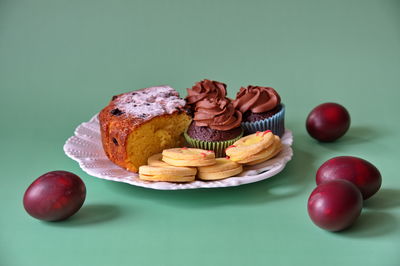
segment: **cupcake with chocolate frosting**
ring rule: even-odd
[[[226,84],[216,81],[209,80],[205,79],[197,83],[191,88],[186,90],[188,95],[185,99],[189,108],[194,112],[197,103],[205,99],[211,98],[220,99],[225,98],[227,93],[226,88]]]
[[[246,135],[260,131],[271,130],[275,135],[282,136],[285,130],[284,125],[284,118],[285,108],[281,101],[279,94],[274,89],[270,87],[253,86],[249,85],[247,88],[242,87],[237,94],[236,98],[233,102],[234,107],[243,114],[242,126]]]
[[[225,156],[225,149],[243,136],[243,130],[241,127],[242,117],[242,113],[234,108],[233,104],[230,99],[224,97],[220,98],[217,94],[212,97],[209,95],[196,103],[194,109],[194,115],[193,120],[186,132],[185,137],[187,141],[191,146],[202,149],[213,150],[219,158]]]

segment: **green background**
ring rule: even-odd
[[[400,1],[312,1],[192,1],[176,0],[164,1],[128,0],[70,1],[46,0],[30,1],[0,0],[0,155],[1,175],[0,198],[0,266],[46,265],[351,265],[400,265],[400,198],[399,163],[400,7]],[[227,83],[230,97],[242,86],[267,84],[277,89],[287,107],[286,126],[294,132],[294,157],[281,174],[265,181],[233,188],[178,191],[157,191],[94,178],[83,172],[76,163],[64,155],[62,147],[77,125],[89,119],[104,106],[113,94],[153,85],[168,84],[185,94],[185,89],[205,77]],[[307,198],[315,186],[315,171],[327,159],[340,155],[353,155],[367,159],[379,168],[383,177],[383,185],[379,193],[366,202],[361,216],[353,227],[341,233],[330,233],[313,225],[306,210]],[[41,222],[30,217],[22,207],[23,192],[35,178],[49,170],[69,170],[82,177],[87,187],[87,199],[79,213],[67,221],[54,223]],[[321,144],[308,137],[304,124],[307,114],[314,106],[327,101],[339,102],[349,110],[353,123],[347,135],[335,143]]]

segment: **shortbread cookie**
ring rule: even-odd
[[[153,155],[148,158],[148,165],[153,166],[159,166],[161,167],[166,166],[170,166],[170,165],[162,161],[162,153],[158,153],[158,154]]]
[[[178,176],[160,175],[149,175],[139,174],[139,178],[143,180],[149,181],[164,182],[190,182],[195,180],[195,176]]]
[[[204,180],[216,180],[226,178],[241,173],[243,169],[241,165],[234,162],[226,158],[217,158],[216,160],[216,164],[210,166],[198,167],[198,178]]]
[[[244,165],[251,165],[249,166],[261,163],[273,158],[274,157],[281,151],[283,146],[282,147],[282,143],[277,149],[275,149],[273,153],[268,157],[253,161],[247,163]]]
[[[251,155],[246,158],[242,160],[236,161],[239,163],[244,164],[255,161],[261,161],[269,159],[276,151],[280,149],[281,142],[279,137],[275,135],[273,144],[258,153]]]
[[[172,159],[181,160],[197,160],[214,159],[216,154],[212,151],[200,149],[182,147],[184,148],[177,148],[167,149],[163,150],[162,155],[168,157]]]
[[[180,176],[191,176],[196,174],[197,170],[196,168],[183,167],[165,166],[167,167],[153,166],[145,165],[139,167],[139,173],[145,175],[153,175]]]
[[[215,164],[215,152],[201,149],[189,148],[175,148],[171,149],[163,150],[162,155],[163,155],[162,160],[168,164],[175,166],[206,166]]]
[[[216,163],[215,159],[204,159],[200,160],[192,159],[186,160],[178,159],[174,159],[169,157],[163,156],[162,160],[168,164],[173,166],[188,167],[207,166],[212,165]]]
[[[240,174],[243,170],[242,166],[239,167],[235,169],[227,170],[222,172],[206,173],[198,173],[198,178],[202,180],[217,180],[222,179]]]
[[[215,164],[213,165],[207,166],[203,166],[196,168],[198,169],[198,173],[211,173],[216,172],[229,170],[237,168],[241,165],[237,163],[228,159],[229,158],[216,158],[215,160]]]
[[[258,153],[264,150],[268,147],[273,144],[274,140],[274,136],[270,130],[255,133],[242,138],[237,141],[231,146],[227,148],[225,152],[229,156],[232,161],[238,161],[246,159],[248,157]]]
[[[170,182],[187,182],[194,181],[197,170],[196,168],[181,167],[167,166],[150,166],[147,165],[139,167],[139,178],[143,180],[151,181]]]

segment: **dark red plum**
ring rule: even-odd
[[[306,128],[308,132],[311,136],[319,141],[324,142],[329,142],[334,141],[342,136],[346,133],[350,126],[350,116],[348,112],[342,105],[335,103],[325,103],[320,105],[319,105],[312,110],[308,116],[306,122]]]
[[[33,217],[41,220],[52,221],[57,221],[66,219],[76,213],[80,209],[84,202],[86,195],[86,187],[82,180],[75,174],[65,171],[53,171],[45,174],[36,179],[28,188],[24,194],[23,203],[25,210]]]
[[[308,199],[308,213],[312,221],[319,227],[329,231],[339,231],[347,228],[353,224],[359,216],[361,212],[363,202],[361,193],[355,185],[348,181],[339,179],[323,183],[315,188]]]
[[[338,157],[335,157],[327,161],[321,165],[317,172],[316,177],[316,181],[317,185],[327,181],[338,179],[344,179],[349,181],[356,185],[362,194],[364,199],[368,199],[373,195],[380,189],[382,180],[381,175],[378,169],[373,165],[369,162],[363,159],[355,157],[349,156],[342,156]]]

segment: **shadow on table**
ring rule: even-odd
[[[364,143],[372,140],[378,136],[382,135],[381,134],[377,129],[369,126],[353,126],[355,127],[350,127],[349,131],[340,139],[340,143],[344,145],[351,144],[353,144]]]
[[[118,206],[107,204],[89,204],[83,206],[77,213],[68,219],[63,221],[53,222],[48,222],[48,224],[56,226],[67,227],[81,226],[92,225],[106,222],[114,219],[120,216],[120,210]]]
[[[378,136],[380,136],[380,132],[379,132],[375,129],[371,127],[365,126],[353,126],[355,127],[350,127],[350,128],[346,134],[336,141],[330,142],[320,142],[316,141],[318,144],[323,146],[327,148],[337,148],[343,145],[347,145],[358,144],[368,142],[372,140]]]
[[[314,158],[306,149],[293,145],[294,156],[283,171],[277,175],[266,180],[250,184],[243,185],[236,187],[202,189],[169,191],[155,190],[132,186],[126,184],[114,182],[110,183],[110,188],[115,190],[119,193],[123,193],[135,197],[139,197],[165,204],[170,204],[188,208],[202,208],[219,207],[229,205],[245,205],[262,204],[286,199],[303,193],[305,188],[309,183],[314,181],[315,166],[313,166]]]
[[[374,196],[364,202],[364,208],[374,210],[383,210],[393,208],[400,207],[400,189],[385,188],[381,188]]]
[[[353,226],[337,234],[344,237],[355,238],[359,238],[382,237],[391,234],[397,230],[398,224],[396,217],[391,214],[386,212],[376,211],[366,211],[364,209],[361,215]]]
[[[356,238],[371,237],[375,237],[384,236],[392,233],[398,229],[398,222],[395,216],[388,212],[382,211],[400,207],[400,189],[394,189],[382,188],[377,194],[364,202],[364,206],[361,215],[353,226],[342,232],[339,234],[348,237]]]

